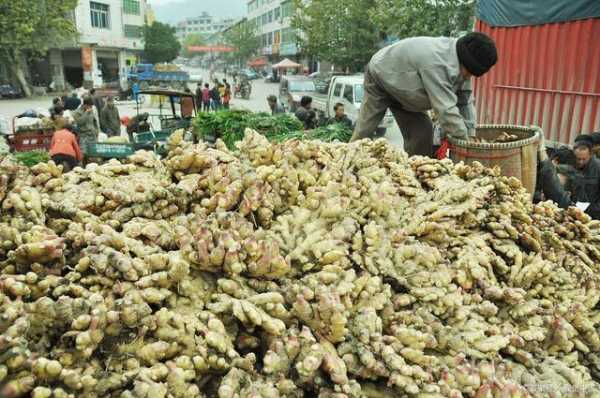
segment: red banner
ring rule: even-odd
[[[81,49],[81,53],[82,67],[84,71],[91,71],[92,69],[92,48],[90,47],[82,47]]]
[[[234,48],[225,46],[189,46],[188,49],[189,52],[231,52],[235,50]]]

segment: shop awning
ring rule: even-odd
[[[248,61],[247,65],[250,67],[262,67],[267,65],[267,60],[268,59],[260,57],[262,58],[258,58]]]
[[[285,59],[278,63],[274,65],[273,64],[273,68],[278,69],[283,69],[300,68],[304,66],[301,64],[296,63],[287,58],[285,58]]]

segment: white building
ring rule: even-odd
[[[87,87],[99,87],[105,84],[109,84],[122,87],[126,85],[127,75],[127,66],[136,64],[144,47],[143,40],[143,31],[145,23],[146,0],[81,0],[74,11],[73,16],[79,35],[77,39],[65,44],[62,48],[51,50],[49,56],[52,78],[58,88],[64,87],[66,82],[75,87],[83,85]]]
[[[247,5],[248,21],[255,24],[259,36],[262,44],[261,51],[261,55],[267,56],[270,62],[274,63],[283,58],[289,58],[298,60],[299,53],[296,42],[296,30],[291,27],[291,18],[293,15],[293,4],[292,0],[248,0]]]
[[[232,18],[218,19],[214,18],[208,13],[204,12],[200,16],[187,19],[178,23],[177,26],[177,36],[182,43],[188,34],[201,34],[205,36],[208,36],[216,34],[226,29],[233,24],[235,20]]]

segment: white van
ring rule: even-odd
[[[320,119],[329,119],[335,115],[334,107],[338,103],[343,104],[348,118],[355,124],[358,119],[359,114],[364,95],[364,89],[363,82],[365,77],[361,74],[347,76],[334,76],[331,81],[327,96],[313,95],[313,108],[318,112]],[[399,128],[391,112],[388,110],[384,118],[377,131],[377,137],[384,137],[390,141],[393,145],[401,149],[403,148],[403,139]]]

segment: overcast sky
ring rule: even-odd
[[[207,12],[212,15],[218,17],[239,17],[245,14],[246,0],[148,0],[148,2],[156,12],[157,19],[162,22],[175,23],[189,17],[194,17],[199,15],[203,12]]]

